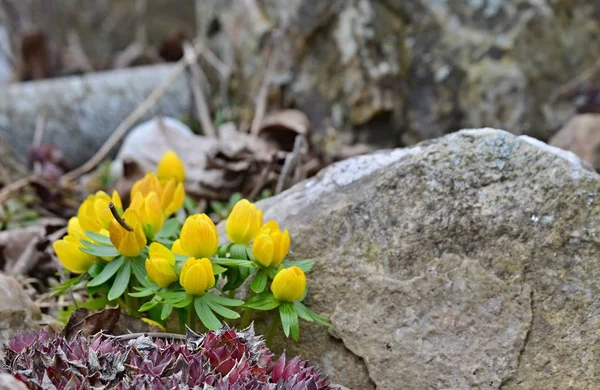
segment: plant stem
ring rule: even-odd
[[[275,312],[273,316],[273,320],[267,334],[265,343],[268,348],[271,348],[274,336],[280,324],[280,316],[278,312]]]
[[[234,299],[235,297],[235,290],[233,289],[228,292],[228,296],[230,299]]]
[[[188,315],[188,325],[191,330],[196,331],[196,316],[195,312],[194,307],[193,305],[190,305]]]
[[[244,329],[250,325],[253,309],[251,308],[246,308],[242,317],[242,319],[240,325],[240,329]],[[248,298],[248,300],[254,296],[256,294],[251,290],[250,290]]]

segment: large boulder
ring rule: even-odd
[[[288,351],[313,360],[337,382],[353,389],[594,389],[600,381],[599,293],[600,267],[600,177],[587,169],[571,154],[497,129],[464,130],[411,148],[377,153],[344,161],[277,196],[258,203],[268,219],[274,219],[292,232],[292,258],[316,258],[316,264],[309,276],[309,293],[306,303],[316,311],[328,315],[333,326],[330,330],[302,322],[300,343],[286,343]]]
[[[545,140],[564,123],[572,112],[572,106],[559,99],[558,88],[592,65],[600,55],[600,48],[589,46],[589,40],[600,33],[600,9],[598,2],[565,0],[547,1],[532,0],[456,1],[426,0],[357,0],[339,1],[293,0],[284,2],[271,0],[250,0],[234,4],[219,15],[228,42],[232,43],[241,65],[239,76],[245,88],[239,88],[244,94],[247,89],[258,91],[268,61],[274,61],[271,79],[273,83],[272,100],[300,108],[307,113],[316,129],[330,127],[353,129],[356,138],[384,144],[409,144],[467,127],[493,126],[506,129],[515,134],[528,134]],[[278,29],[273,35],[273,51],[269,53],[267,36]]]

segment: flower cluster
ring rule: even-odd
[[[238,200],[225,222],[225,230],[230,242],[219,246],[218,228],[206,214],[185,215],[182,206],[186,198],[184,187],[185,173],[184,165],[174,152],[168,151],[162,158],[155,173],[149,172],[132,186],[129,205],[125,210],[118,193],[113,192],[112,197],[101,191],[89,196],[81,205],[77,215],[68,222],[68,235],[52,244],[62,265],[71,272],[80,275],[64,283],[58,291],[63,291],[84,280],[91,297],[109,306],[119,305],[134,315],[143,316],[162,325],[166,325],[170,317],[179,318],[181,331],[185,324],[196,329],[195,318],[199,318],[203,328],[214,330],[222,326],[221,318],[245,328],[251,320],[253,310],[278,310],[279,314],[273,317],[272,328],[282,325],[285,335],[299,338],[298,318],[329,326],[323,317],[311,311],[301,303],[307,291],[305,273],[311,269],[313,262],[309,260],[285,261],[291,245],[289,230],[283,229],[273,220],[264,223],[262,211],[246,199]],[[250,289],[247,301],[236,299],[238,289],[249,284]]]
[[[284,354],[276,360],[260,337],[255,336],[252,327],[240,332],[225,327],[202,336],[192,333],[188,334],[186,342],[165,337],[153,339],[143,336],[127,341],[100,333],[90,338],[76,336],[70,340],[44,332],[20,334],[9,341],[0,355],[0,371],[12,375],[32,389],[46,389],[51,388],[59,390],[79,388],[126,389],[257,389],[330,389],[329,379],[307,363],[297,357],[287,360]]]

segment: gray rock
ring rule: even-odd
[[[595,368],[600,362],[600,308],[598,304],[600,269],[598,265],[600,234],[600,178],[576,160],[500,130],[483,129],[462,131],[406,149],[384,152],[344,161],[277,196],[259,203],[267,219],[274,219],[292,232],[292,258],[316,258],[316,264],[309,278],[308,306],[328,316],[334,326],[330,330],[302,322],[300,343],[286,343],[289,352],[312,360],[334,381],[353,389],[594,389],[600,381],[600,374]]]
[[[39,309],[25,293],[19,283],[13,278],[0,274],[0,345],[4,344],[14,335],[29,330],[36,329],[39,327],[38,323],[41,319],[41,313]]]
[[[245,90],[257,90],[269,56],[262,55],[260,43],[278,27],[284,27],[276,39],[273,101],[291,102],[308,114],[316,130],[332,126],[338,129],[353,129],[356,139],[385,144],[411,144],[463,128],[489,126],[504,128],[515,134],[526,134],[546,140],[574,113],[571,105],[556,98],[558,88],[591,66],[600,55],[600,48],[590,48],[588,37],[600,34],[600,10],[595,2],[559,0],[550,2],[535,0],[454,1],[358,0],[321,2],[313,0],[263,1],[236,2],[220,14],[225,33],[235,48],[242,67],[240,75]]]
[[[157,65],[152,66],[75,76],[64,78],[10,85],[0,90],[0,137],[11,145],[22,162],[26,161],[28,151],[32,143],[38,115],[45,115],[46,123],[43,142],[56,144],[62,151],[68,163],[73,167],[80,165],[93,155],[115,129],[167,76],[172,69],[172,65]],[[177,117],[187,112],[191,100],[185,74],[177,79],[142,119],[147,120],[156,115]]]

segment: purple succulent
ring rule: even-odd
[[[330,389],[329,380],[306,362],[296,357],[288,361],[285,354],[273,362],[273,355],[266,347],[261,337],[255,335],[252,327],[239,331],[224,327],[216,331],[200,335],[188,330],[187,341],[164,338],[151,338],[145,335],[127,341],[121,338],[100,333],[88,338],[77,336],[70,340],[43,332],[22,334],[13,338],[4,348],[4,357],[0,361],[0,371],[9,373],[32,389],[87,389],[92,388],[115,389],[187,389],[200,388],[220,390],[265,390],[269,389],[304,390]]]

